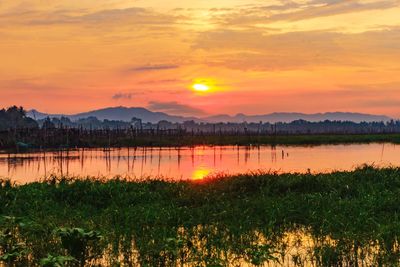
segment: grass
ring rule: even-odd
[[[322,266],[396,266],[400,264],[399,238],[400,234],[400,168],[378,169],[367,166],[351,172],[336,172],[328,174],[265,174],[259,173],[209,178],[201,182],[129,181],[116,178],[112,180],[80,179],[53,177],[47,181],[14,186],[10,181],[2,181],[0,189],[0,258],[10,266],[151,266],[233,266],[273,264],[291,266],[303,266],[307,263]]]
[[[297,135],[255,135],[203,134],[193,135],[189,134],[175,135],[150,135],[150,134],[134,136],[122,132],[111,136],[106,135],[102,136],[78,135],[68,137],[64,134],[60,133],[56,133],[44,139],[41,137],[34,135],[23,136],[18,139],[9,139],[2,141],[0,136],[0,148],[6,150],[16,150],[16,140],[25,143],[30,144],[26,147],[35,148],[60,148],[83,147],[93,148],[98,147],[150,147],[172,147],[202,145],[305,145],[339,144],[362,143],[381,143],[385,142],[390,143],[400,144],[400,134],[349,134]],[[19,147],[20,150],[25,150],[25,147]]]
[[[386,142],[400,144],[400,134],[367,134],[363,135],[339,134],[327,134],[325,135],[252,135],[248,136],[244,135],[224,135],[172,136],[164,136],[160,137],[148,136],[140,136],[135,139],[123,138],[119,139],[115,138],[111,144],[113,146],[180,146],[203,145],[280,145],[312,145],[335,144],[366,143],[379,143]],[[99,140],[92,142],[91,146],[105,146],[107,145]]]

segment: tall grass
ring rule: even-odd
[[[400,134],[391,134],[387,133],[377,134],[276,134],[237,133],[223,133],[219,134],[211,133],[202,133],[192,134],[187,132],[166,134],[146,133],[135,135],[130,134],[125,131],[101,131],[94,133],[87,131],[82,132],[75,130],[73,135],[71,131],[55,129],[49,132],[40,130],[38,133],[24,132],[15,137],[12,136],[6,132],[0,133],[0,149],[23,151],[31,149],[46,148],[71,148],[80,147],[84,148],[105,147],[132,147],[155,146],[168,146],[172,147],[200,145],[308,145],[331,144],[366,143],[381,142],[400,143]]]
[[[9,266],[98,266],[234,266],[246,264],[257,266],[267,264],[281,266],[303,266],[310,263],[319,266],[394,266],[400,264],[399,238],[400,234],[400,168],[377,169],[367,166],[351,172],[336,172],[328,174],[252,174],[213,177],[199,182],[129,181],[122,179],[105,180],[53,177],[47,181],[15,186],[9,181],[2,181],[0,189],[0,259]]]

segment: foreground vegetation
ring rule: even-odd
[[[399,245],[400,227],[400,168],[377,169],[367,166],[351,172],[337,172],[329,174],[249,174],[230,177],[216,177],[197,182],[140,181],[92,179],[74,179],[62,177],[52,177],[46,181],[22,185],[14,185],[9,181],[2,181],[0,190],[0,260],[10,266],[184,266],[223,266],[264,265],[304,266],[311,263],[318,266],[400,266],[400,249]]]

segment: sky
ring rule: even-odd
[[[0,0],[0,107],[19,105],[44,112],[69,114],[113,106],[143,107],[172,114],[199,116],[226,113],[261,114],[275,112],[301,112],[308,113],[342,111],[383,114],[400,119],[400,0],[168,0]],[[205,86],[208,90],[199,92],[193,89],[194,84]]]

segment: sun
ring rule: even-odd
[[[193,90],[200,92],[206,92],[210,90],[210,87],[204,84],[197,83],[192,85]]]

